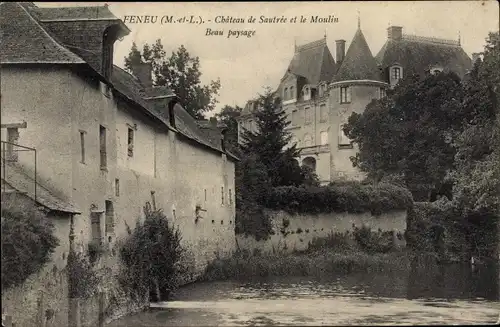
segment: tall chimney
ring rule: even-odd
[[[344,40],[336,40],[336,60],[337,64],[339,64],[344,60],[345,54],[345,45],[346,41]]]
[[[150,63],[141,63],[134,65],[132,68],[134,74],[139,80],[146,89],[151,89],[153,84],[152,79],[152,64]]]
[[[388,34],[388,39],[391,40],[398,41],[402,39],[402,27],[398,26],[391,26],[387,28]]]

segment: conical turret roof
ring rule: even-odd
[[[380,72],[376,61],[372,54],[364,36],[359,26],[355,34],[339,69],[335,75],[332,81],[335,82],[347,80],[371,80],[382,81]]]

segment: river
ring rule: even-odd
[[[323,278],[301,277],[272,277],[247,281],[231,281],[196,283],[180,288],[173,297],[172,301],[152,304],[153,309],[112,322],[108,327],[199,326],[263,326],[286,325],[292,326],[317,325],[364,325],[383,324],[387,325],[476,324],[493,324],[498,322],[500,314],[499,287],[499,273],[498,266],[483,266],[472,270],[469,266],[457,265],[422,267],[413,266],[405,273],[354,273]]]

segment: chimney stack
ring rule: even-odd
[[[476,63],[479,58],[480,60],[480,54],[478,53],[472,53],[472,63],[474,64]]]
[[[388,33],[388,39],[391,40],[398,41],[402,39],[402,27],[398,26],[391,26],[387,29]]]
[[[140,63],[135,65],[132,69],[134,74],[145,88],[146,89],[151,89],[153,85],[152,77],[152,73],[153,69],[151,63]]]
[[[346,41],[344,40],[336,40],[336,60],[337,64],[339,64],[344,60],[345,54],[345,45]]]

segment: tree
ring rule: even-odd
[[[201,71],[199,57],[192,57],[182,44],[168,59],[159,38],[154,44],[150,45],[146,43],[143,47],[142,54],[134,42],[129,55],[125,58],[125,67],[129,72],[133,72],[134,65],[141,63],[151,63],[153,67],[154,81],[154,86],[167,86],[174,91],[176,95],[180,98],[184,108],[196,119],[204,119],[204,113],[213,110],[218,102],[217,98],[220,87],[220,80],[212,81],[207,85],[201,85]]]
[[[216,118],[227,126],[225,137],[230,150],[234,150],[238,145],[238,124],[236,118],[240,116],[242,111],[242,108],[238,106],[233,107],[226,104],[219,113],[215,114],[215,118]]]
[[[469,81],[466,85],[466,95],[462,106],[475,115],[465,124],[465,128],[453,144],[456,148],[455,169],[450,175],[454,183],[454,203],[462,212],[462,216],[478,215],[487,216],[491,214],[500,215],[500,111],[499,107],[500,99],[500,38],[498,32],[489,34],[483,55],[483,59],[476,62]]]
[[[433,194],[450,185],[446,179],[447,173],[453,168],[455,149],[450,142],[460,131],[464,121],[472,115],[462,109],[463,88],[459,77],[453,73],[441,73],[437,75],[430,75],[422,79],[417,76],[412,76],[400,82],[392,92],[388,92],[388,97],[372,101],[362,114],[353,113],[344,129],[345,134],[359,145],[359,152],[352,160],[354,165],[367,172],[369,177],[378,181],[390,175],[401,176],[408,187],[412,192],[416,200],[423,201],[431,199]]]
[[[255,117],[257,128],[256,132],[248,130],[243,133],[243,139],[242,152],[247,155],[254,154],[259,162],[265,166],[272,186],[300,185],[303,180],[301,169],[295,159],[299,154],[295,144],[288,147],[292,136],[285,129],[290,123],[287,119],[286,115],[281,106],[280,100],[274,97],[272,92],[268,89],[264,95],[260,96],[258,103],[260,109],[256,111]]]

